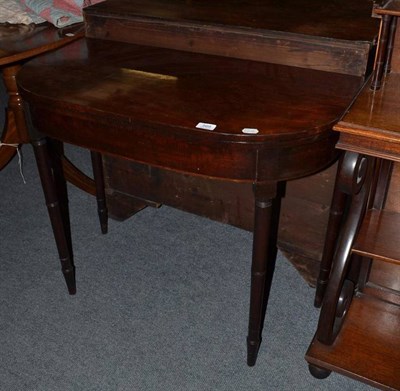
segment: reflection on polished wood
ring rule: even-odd
[[[82,36],[82,26],[73,26],[63,29],[58,29],[46,23],[41,25],[20,25],[0,24],[0,65],[4,82],[9,99],[7,108],[5,125],[1,135],[1,143],[15,145],[28,143],[30,140],[25,121],[22,105],[22,101],[20,97],[15,79],[18,72],[24,62],[40,54],[54,50],[71,42]],[[86,176],[69,161],[65,158],[63,163],[67,176],[71,183],[92,194],[95,194],[93,180]],[[11,159],[15,156],[17,149],[15,146],[5,145],[0,145],[0,170],[6,166]],[[64,35],[68,33],[74,36]]]

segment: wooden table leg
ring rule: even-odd
[[[261,337],[264,319],[274,270],[277,251],[276,243],[278,227],[279,206],[278,197],[276,197],[276,184],[266,189],[255,188],[255,210],[253,240],[253,249],[251,275],[250,309],[247,342],[247,363],[250,367],[255,365],[261,341]]]
[[[96,188],[96,196],[98,212],[99,220],[100,220],[101,232],[104,234],[106,234],[108,230],[108,212],[106,204],[106,199],[104,177],[103,170],[102,157],[100,153],[91,151],[91,156],[93,172]]]
[[[42,185],[48,211],[58,251],[63,274],[67,285],[68,291],[71,295],[76,293],[75,271],[73,263],[72,247],[69,229],[69,221],[63,215],[63,206],[67,205],[67,199],[60,199],[60,195],[66,194],[66,191],[61,192],[57,187],[56,182],[62,180],[59,175],[62,171],[62,167],[55,167],[58,159],[54,159],[48,149],[48,141],[44,138],[31,142],[34,148],[35,156]],[[53,173],[57,171],[57,180]]]

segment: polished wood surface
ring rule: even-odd
[[[378,28],[378,21],[370,18],[373,2],[361,0],[326,2],[322,3],[317,0],[288,0],[277,2],[272,0],[264,1],[257,0],[237,1],[224,0],[220,1],[195,1],[175,0],[171,1],[155,0],[150,1],[136,0],[110,0],[85,9],[86,33],[88,37],[119,41],[241,58],[357,75],[365,74],[370,49]]]
[[[385,79],[384,85],[377,91],[373,91],[367,84],[363,89],[350,111],[343,120],[338,123],[335,128],[341,135],[338,145],[339,148],[368,154],[383,158],[387,158],[396,161],[400,161],[400,129],[399,125],[400,121],[400,73],[391,73]]]
[[[318,367],[323,367],[364,382],[382,390],[400,390],[400,350],[396,347],[400,346],[399,322],[400,316],[400,307],[367,295],[362,295],[354,298],[341,332],[333,345],[325,345],[314,338],[305,356],[308,362]]]
[[[65,141],[112,153],[118,150],[118,155],[165,168],[213,177],[247,181],[282,180],[313,173],[334,159],[336,154],[332,147],[336,137],[330,130],[350,102],[361,81],[358,77],[246,61],[96,40],[88,40],[71,44],[56,55],[38,59],[26,65],[18,78],[24,97],[34,104],[36,126],[51,136],[65,131]],[[210,131],[195,128],[199,122],[217,124],[216,130]],[[77,118],[88,125],[80,130],[65,118]],[[111,117],[118,124],[119,132],[110,131]],[[244,128],[257,128],[258,134],[243,134]],[[96,141],[92,139],[93,131],[102,134]],[[59,60],[59,56],[72,59],[68,62]],[[309,157],[311,143],[314,149]],[[40,78],[43,74],[47,75],[47,79]],[[195,141],[196,149],[190,148]],[[171,151],[170,143],[176,146]],[[267,164],[274,159],[276,164]]]

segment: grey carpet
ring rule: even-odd
[[[145,210],[123,223],[111,221],[108,235],[100,235],[94,198],[70,186],[70,203],[78,292],[74,297],[68,296],[61,272],[30,145],[23,147],[24,170],[27,183],[23,185],[16,158],[0,174],[1,195],[0,200],[0,389],[4,391],[132,390],[143,391],[186,391],[347,390],[369,390],[368,386],[334,373],[325,380],[316,380],[309,374],[304,355],[317,325],[318,311],[312,306],[314,290],[308,287],[284,257],[279,255],[264,331],[264,339],[255,368],[246,367],[245,344],[248,310],[250,256],[252,237],[248,232],[166,207]],[[73,149],[76,159],[82,159],[87,164],[86,154]]]

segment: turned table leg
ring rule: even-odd
[[[66,197],[66,192],[57,188],[57,183],[63,179],[59,176],[62,172],[62,168],[57,166],[58,159],[54,159],[49,151],[47,139],[43,138],[32,142],[34,148],[35,156],[41,181],[47,207],[60,259],[62,271],[70,294],[76,294],[75,270],[73,263],[73,259],[71,241],[69,230],[69,220],[65,218],[66,207],[67,203],[67,199],[60,199],[60,195]]]
[[[254,223],[252,264],[251,273],[251,282],[250,305],[247,344],[247,363],[250,367],[255,365],[261,341],[261,337],[266,308],[274,270],[277,250],[276,244],[279,210],[278,203],[275,199],[276,189],[275,185],[272,191],[271,187],[267,195],[259,195],[259,189],[256,189]]]
[[[104,177],[103,171],[102,158],[101,154],[97,152],[91,151],[91,157],[92,163],[93,173],[96,189],[96,193],[97,207],[100,224],[102,233],[106,234],[108,230],[108,212],[106,204],[105,186]]]

